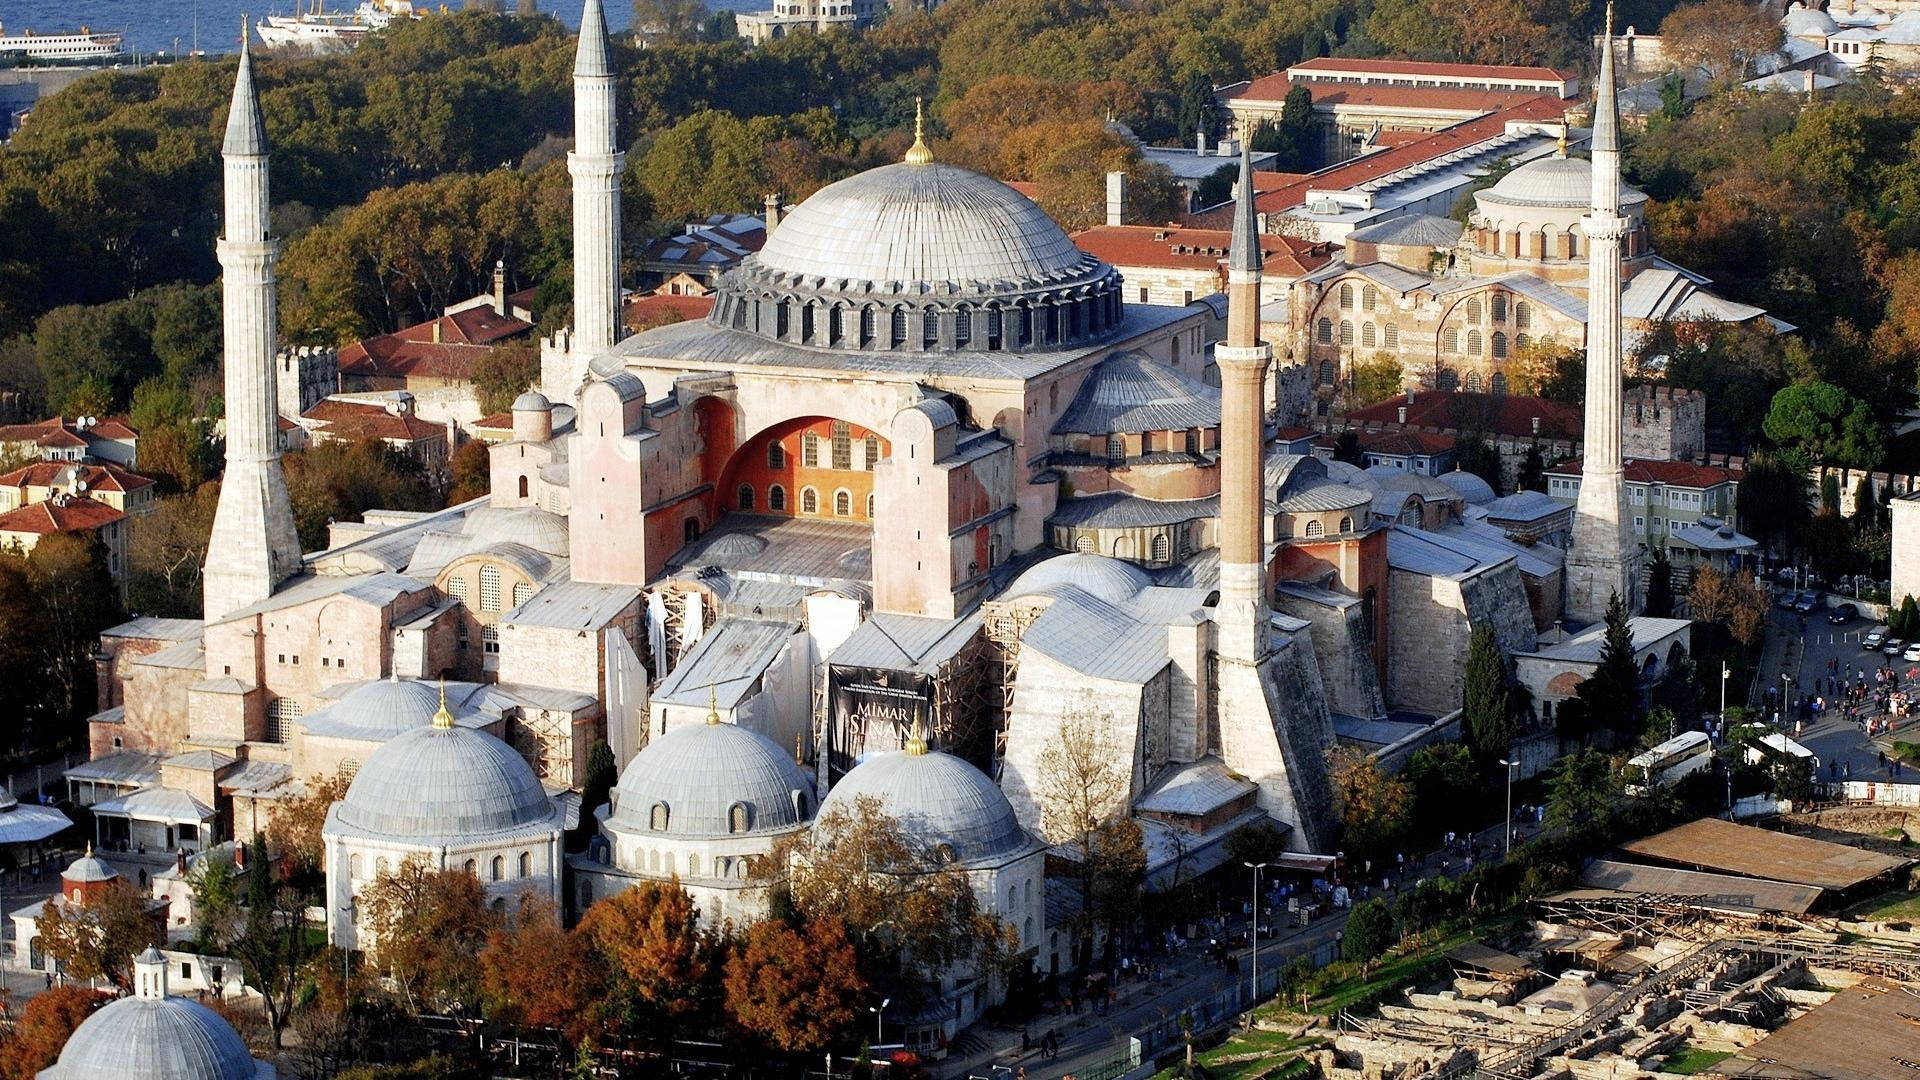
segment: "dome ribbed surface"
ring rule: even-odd
[[[1592,200],[1592,162],[1585,158],[1544,157],[1527,163],[1513,170],[1477,197],[1484,200],[1507,205],[1570,208],[1590,207]],[[1645,202],[1646,196],[1622,184],[1620,190],[1622,202]]]
[[[1004,794],[987,776],[960,758],[937,752],[917,754],[901,751],[871,756],[847,773],[822,802],[820,817],[823,821],[836,811],[851,815],[857,799],[864,795],[877,799],[883,811],[896,819],[907,835],[928,846],[948,845],[957,861],[965,863],[1015,852],[1031,843]]]
[[[1050,558],[1026,570],[1005,593],[1006,598],[1049,593],[1062,586],[1076,587],[1097,598],[1116,604],[1128,602],[1152,582],[1147,574],[1131,563],[1099,555],[1075,552]]]
[[[207,1007],[181,999],[123,998],[105,1006],[84,1021],[70,1037],[56,1064],[39,1074],[39,1080],[270,1080],[275,1074],[272,1067],[253,1060],[234,1028]]]
[[[470,729],[424,727],[404,732],[374,751],[357,773],[335,812],[342,823],[367,832],[395,838],[469,838],[525,828],[554,818],[553,806],[529,764],[507,744],[486,733]]]
[[[113,880],[119,877],[119,873],[107,863],[90,852],[75,860],[62,871],[61,876],[64,881],[88,883]]]
[[[659,835],[698,837],[728,835],[730,807],[743,803],[747,809],[749,834],[786,829],[803,821],[795,812],[793,792],[803,792],[810,811],[813,789],[787,752],[765,736],[736,725],[699,723],[676,728],[655,738],[630,761],[615,787],[615,808],[609,820],[617,827]],[[652,807],[662,802],[668,809],[668,829],[659,832],[651,828]]]
[[[1066,233],[1029,199],[997,180],[955,166],[896,164],[862,172],[824,188],[792,210],[750,261],[770,271],[863,282],[940,283],[1023,281],[1079,271],[1085,258]]]
[[[508,543],[519,544],[548,556],[565,557],[569,551],[569,535],[566,519],[549,511],[531,507],[484,507],[471,511],[463,527],[464,534],[486,544]]]

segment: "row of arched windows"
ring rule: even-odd
[[[1464,354],[1471,356],[1483,355],[1483,346],[1487,343],[1478,329],[1469,329],[1465,336]],[[1442,334],[1442,351],[1448,353],[1462,353],[1460,331],[1458,327],[1448,327]],[[1505,332],[1495,331],[1491,336],[1491,356],[1496,359],[1506,359],[1509,355],[1509,340]]]
[[[852,517],[855,501],[853,493],[843,487],[832,493],[832,517]],[[818,489],[810,485],[800,488],[799,513],[807,515],[820,514],[820,499]],[[758,492],[751,483],[741,483],[736,490],[736,508],[745,511],[758,510]],[[788,509],[787,491],[783,485],[773,484],[768,487],[766,495],[766,507],[769,511],[784,512]],[[870,493],[865,497],[864,516],[870,520],[875,516],[876,496]]]
[[[962,303],[950,308],[917,308],[911,305],[857,305],[805,299],[723,295],[718,313],[720,324],[798,344],[839,348],[930,351],[943,347],[992,351],[1059,345],[1107,333],[1122,319],[1122,300],[1116,281],[1108,281],[1091,295],[1040,301],[1018,300],[1009,305],[992,302],[979,306]]]
[[[509,863],[505,854],[495,854],[487,865],[488,880],[495,882],[508,880]],[[524,878],[533,876],[533,854],[529,851],[520,851],[513,864],[517,877]],[[362,854],[352,853],[349,857],[349,876],[356,880],[364,880]],[[381,877],[389,874],[389,861],[384,855],[375,859],[375,877]],[[481,868],[477,859],[469,858],[464,863],[464,871],[478,878]]]
[[[1396,323],[1377,324],[1371,321],[1363,322],[1357,329],[1352,321],[1343,319],[1336,324],[1332,318],[1323,316],[1315,323],[1315,339],[1318,344],[1350,347],[1356,344],[1363,348],[1397,349],[1399,345],[1399,330]],[[1509,314],[1508,296],[1495,291],[1489,295],[1492,322],[1506,322]],[[1482,324],[1483,308],[1479,298],[1468,298],[1462,305],[1464,321],[1471,328]],[[1524,300],[1512,304],[1513,323],[1516,329],[1524,330],[1530,328],[1532,320],[1531,306]],[[1459,329],[1450,327],[1443,334],[1443,351],[1459,353]],[[1493,334],[1496,357],[1504,357],[1507,339],[1503,331]],[[1352,283],[1341,283],[1341,308],[1351,309]],[[1472,343],[1480,340],[1479,330],[1472,330],[1469,335],[1467,352],[1477,354],[1481,346]],[[1374,289],[1367,285],[1363,291],[1363,310],[1371,310],[1373,305],[1364,297]]]

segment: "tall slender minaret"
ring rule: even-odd
[[[213,620],[269,597],[276,586],[300,568],[301,552],[280,460],[276,380],[276,265],[279,246],[269,233],[269,152],[254,85],[244,19],[240,61],[224,138],[224,234],[216,246],[223,273],[222,286],[226,431],[225,469],[203,574],[203,615]]]
[[[1242,661],[1255,661],[1264,653],[1269,619],[1265,588],[1264,499],[1261,488],[1263,475],[1264,377],[1272,357],[1271,347],[1258,338],[1262,259],[1253,193],[1250,151],[1243,139],[1228,266],[1229,307],[1225,339],[1214,348],[1222,385],[1221,422],[1220,654]]]
[[[1621,338],[1622,244],[1631,222],[1620,213],[1620,161],[1612,34],[1612,7],[1609,3],[1603,37],[1592,129],[1591,211],[1581,220],[1589,251],[1587,350],[1581,487],[1576,506],[1567,572],[1567,612],[1577,620],[1601,619],[1612,596],[1617,593],[1633,610],[1636,544],[1628,525],[1621,446],[1623,364]]]
[[[1259,317],[1262,258],[1249,149],[1243,139],[1235,214],[1228,263],[1228,311],[1226,337],[1213,349],[1221,380],[1219,595],[1214,615],[1213,699],[1220,753],[1226,766],[1256,783],[1258,806],[1274,817],[1293,825],[1286,838],[1294,849],[1326,851],[1335,840],[1325,761],[1335,742],[1310,639],[1272,636],[1268,594],[1264,483],[1264,379],[1273,353],[1259,338]]]
[[[625,155],[617,149],[616,116],[616,84],[601,0],[585,0],[574,70],[575,149],[567,156],[573,187],[574,297],[572,351],[576,376],[584,377],[587,362],[610,351],[621,335],[619,283],[620,241],[620,184]]]

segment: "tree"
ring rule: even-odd
[[[736,1028],[787,1052],[817,1051],[834,1044],[860,1016],[869,989],[844,922],[831,916],[822,916],[795,928],[775,919],[753,924],[726,957],[724,979],[726,1012]]]
[[[1461,727],[1464,740],[1482,767],[1509,756],[1511,743],[1518,733],[1510,694],[1507,661],[1491,626],[1482,624],[1472,631],[1464,678],[1463,708]]]
[[[1360,446],[1358,433],[1350,429],[1339,433],[1335,440],[1332,459],[1365,468],[1365,455]]]
[[[95,534],[53,534],[40,540],[26,559],[26,577],[32,596],[30,633],[41,669],[52,691],[47,720],[63,738],[71,731],[65,724],[91,713],[97,702],[97,676],[94,659],[99,633],[124,619],[114,582],[108,569],[106,547]]]
[[[1762,454],[1749,459],[1746,470],[1738,485],[1737,499],[1741,512],[1741,528],[1771,551],[1784,552],[1790,540],[1809,520],[1807,477],[1803,470],[1776,454]]]
[[[475,364],[472,377],[483,415],[508,411],[518,396],[533,386],[539,377],[539,355],[531,343],[524,341],[509,341],[490,348]]]
[[[28,999],[8,1038],[0,1042],[0,1080],[34,1080],[40,1071],[53,1065],[73,1032],[93,1012],[114,999],[105,992],[62,984]]]
[[[1099,867],[1094,856],[1095,837],[1109,821],[1125,816],[1131,778],[1118,762],[1122,760],[1107,732],[1115,718],[1087,703],[1069,709],[1062,714],[1056,737],[1051,740],[1038,758],[1034,796],[1040,808],[1043,828],[1050,844],[1076,846],[1082,855],[1079,864],[1081,907],[1074,924],[1082,964],[1090,958],[1093,935],[1095,895]]]
[[[236,934],[224,941],[222,951],[239,960],[246,984],[260,993],[276,1051],[280,1048],[283,1034],[292,1016],[297,993],[305,983],[304,965],[313,950],[305,929],[306,898],[287,882],[274,878],[265,838],[255,833],[248,859],[248,895],[244,921]]]
[[[1404,372],[1397,359],[1392,354],[1380,353],[1373,360],[1356,363],[1353,367],[1352,394],[1356,406],[1363,407],[1383,401],[1400,393],[1403,385]]]
[[[373,956],[387,969],[413,1007],[470,1012],[481,999],[481,977],[478,957],[499,919],[484,904],[483,886],[475,875],[457,870],[433,870],[423,858],[409,857],[388,873],[379,876],[363,890],[360,903],[365,915],[362,925],[371,932]]]
[[[609,971],[592,956],[588,935],[567,932],[552,901],[531,891],[523,892],[513,921],[493,928],[479,957],[484,1001],[490,1018],[514,1024],[557,1031],[566,1041],[561,1057],[568,1057],[573,1047],[588,1045],[605,1022]]]
[[[1663,546],[1655,546],[1649,565],[1646,602],[1643,613],[1648,617],[1661,618],[1671,618],[1674,612],[1674,594],[1673,567]]]
[[[1518,470],[1516,481],[1516,489],[1545,493],[1547,489],[1546,468],[1543,455],[1538,442],[1532,442],[1529,446]]]
[[[1619,790],[1619,783],[1609,759],[1600,751],[1588,748],[1563,757],[1548,780],[1548,797],[1543,821],[1549,829],[1578,836],[1601,835],[1606,831]]]
[[[1343,959],[1369,966],[1392,945],[1394,934],[1394,922],[1392,914],[1384,900],[1371,897],[1354,905],[1349,913],[1341,940],[1341,954]]]
[[[1484,800],[1483,771],[1470,749],[1462,743],[1440,743],[1421,748],[1409,756],[1400,775],[1412,792],[1412,821],[1419,823],[1420,831],[1431,834],[1451,829],[1454,824],[1466,821],[1476,805]]]
[[[1457,440],[1455,448],[1456,468],[1473,474],[1486,481],[1490,488],[1498,492],[1504,485],[1501,457],[1498,450],[1477,432],[1468,432]]]
[[[709,977],[716,968],[716,937],[699,927],[697,907],[677,879],[670,882],[644,881],[592,905],[578,928],[612,973],[618,987],[642,1014],[671,1023],[694,1014],[710,991]]]
[[[1532,341],[1515,350],[1510,368],[1517,393],[1533,395],[1558,404],[1577,405],[1585,398],[1585,351],[1552,341]]]
[[[1764,11],[1738,0],[1700,0],[1674,9],[1660,24],[1663,54],[1685,67],[1704,66],[1718,82],[1733,83],[1746,79],[1754,61],[1779,49],[1783,37],[1780,23]]]
[[[327,816],[333,804],[343,799],[350,784],[349,776],[337,775],[308,777],[303,793],[277,800],[264,830],[270,849],[280,854],[290,879],[317,874],[322,870],[324,843],[321,833]]]
[[[286,454],[283,460],[294,517],[303,548],[313,550],[326,547],[328,524],[334,521],[358,519],[369,509],[431,510],[442,505],[420,463],[376,440],[355,442],[327,442],[303,451]]]
[[[1869,532],[1879,527],[1878,506],[1870,474],[1862,474],[1853,491],[1854,511],[1850,520],[1856,532]]]
[[[38,934],[43,947],[69,977],[81,980],[108,979],[124,987],[130,986],[133,956],[163,941],[162,924],[149,913],[146,898],[131,886],[117,879],[95,896],[83,902],[49,900],[42,906]]]
[[[1192,71],[1182,84],[1179,103],[1179,110],[1175,123],[1182,138],[1192,138],[1198,135],[1210,135],[1216,124],[1216,104],[1212,82],[1204,72]]]
[[[128,518],[127,587],[129,607],[136,612],[165,617],[199,618],[201,614],[201,578],[220,488],[211,482],[185,494],[157,499],[149,511]],[[142,432],[141,443],[144,457],[147,436]]]
[[[576,841],[583,845],[598,831],[588,824],[595,821],[594,811],[609,801],[611,792],[618,779],[618,772],[613,753],[609,745],[603,740],[596,742],[589,752],[585,777],[581,791],[581,825],[575,836]]]
[[[1594,673],[1579,684],[1576,694],[1582,704],[1582,712],[1589,734],[1596,730],[1608,730],[1617,738],[1630,739],[1637,730],[1640,705],[1639,669],[1634,660],[1634,642],[1625,603],[1617,593],[1611,596],[1605,616],[1605,627],[1601,653]]]
[[[1882,426],[1869,405],[1830,383],[1813,382],[1791,385],[1776,393],[1762,428],[1774,443],[1803,451],[1814,463],[1870,469],[1876,467],[1886,455]]]
[[[633,25],[638,32],[648,39],[672,42],[688,42],[696,39],[707,12],[704,0],[633,0]]]
[[[464,443],[450,455],[448,462],[449,482],[447,498],[447,506],[456,506],[490,493],[490,445],[482,440],[475,439]]]
[[[1409,825],[1412,806],[1411,792],[1404,781],[1383,773],[1371,757],[1346,747],[1335,747],[1330,756],[1330,774],[1336,811],[1340,817],[1343,849],[1352,857],[1375,857],[1387,854]]]

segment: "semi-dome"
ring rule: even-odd
[[[1152,581],[1143,570],[1129,562],[1092,553],[1074,552],[1047,559],[1023,572],[1004,594],[1009,599],[1031,595],[1051,593],[1064,586],[1074,587],[1107,602],[1118,604],[1130,601]]]
[[[851,815],[857,800],[864,796],[875,798],[881,810],[898,821],[906,834],[937,849],[949,851],[956,862],[967,863],[1013,854],[1032,844],[1003,793],[988,777],[966,761],[947,754],[909,749],[870,756],[846,774],[821,803],[820,818],[823,822],[838,812]]]
[[[812,812],[812,787],[787,752],[765,736],[738,725],[716,722],[686,725],[656,737],[628,763],[614,790],[610,824],[627,830],[682,837],[704,837],[780,831],[803,823]],[[736,821],[735,808],[745,811],[743,820]]]
[[[709,324],[797,345],[848,350],[918,352],[1048,350],[1109,338],[1122,320],[1121,280],[1116,270],[1084,252],[1031,200],[997,180],[954,166],[934,163],[919,143],[911,160],[862,172],[821,189],[784,217],[759,252],[748,256],[721,280]]]
[[[1592,168],[1590,159],[1554,156],[1533,160],[1513,170],[1489,188],[1475,195],[1480,202],[1509,206],[1560,208],[1586,208],[1592,204]],[[1620,190],[1622,204],[1645,203],[1647,196],[1621,183]]]
[[[469,550],[476,550],[490,544],[512,543],[523,545],[546,556],[565,557],[569,551],[569,536],[566,518],[549,511],[533,507],[487,507],[477,508],[468,515],[462,532],[476,542]]]
[[[82,1022],[69,1038],[56,1063],[38,1074],[40,1080],[272,1080],[276,1074],[272,1066],[252,1059],[240,1037],[223,1018],[199,1003],[177,998],[126,997],[111,1002]]]
[[[398,839],[457,841],[533,829],[557,820],[554,806],[526,760],[504,742],[482,731],[452,726],[451,716],[436,715],[433,726],[411,729],[377,748],[360,768],[333,814],[341,824],[368,834]]]

